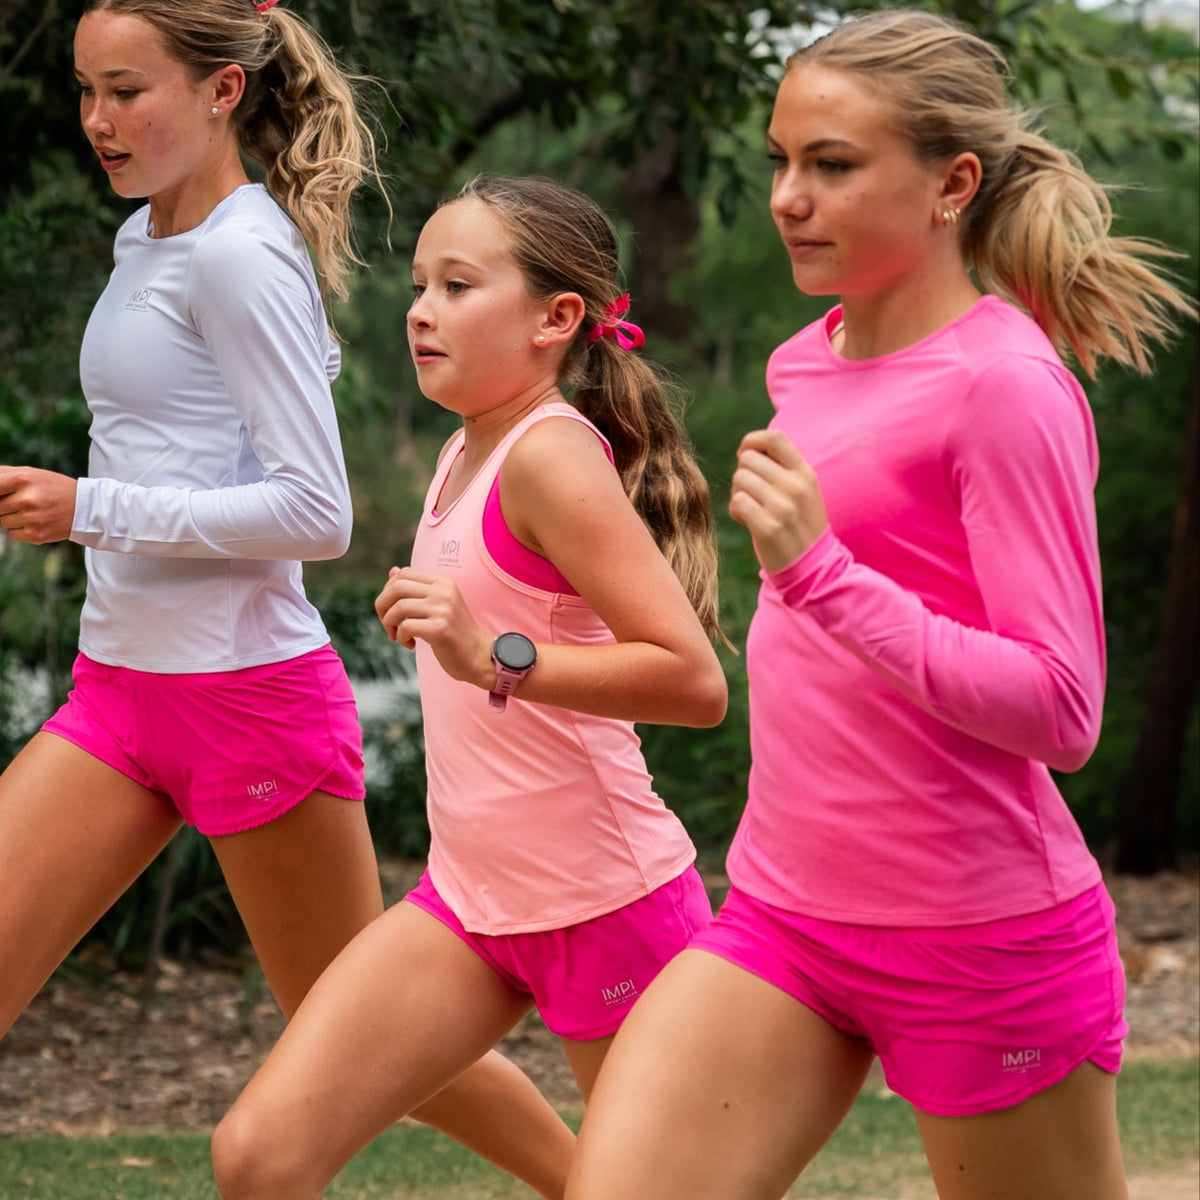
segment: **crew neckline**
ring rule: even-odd
[[[875,368],[921,352],[932,343],[948,334],[980,312],[984,308],[1005,302],[991,293],[983,293],[969,308],[957,317],[912,344],[888,353],[863,359],[850,359],[841,354],[833,347],[832,338],[842,323],[843,307],[840,303],[826,313],[821,326],[821,342],[825,354],[839,369],[849,371]]]
[[[167,244],[181,238],[198,233],[204,229],[217,213],[243,192],[249,189],[265,190],[262,184],[251,181],[240,185],[220,200],[198,224],[189,229],[164,237],[153,237],[153,222],[151,218],[149,204],[145,206],[146,220],[140,223],[138,229],[139,238],[146,244]]]

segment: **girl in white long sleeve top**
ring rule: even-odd
[[[346,675],[301,584],[301,560],[338,557],[349,542],[351,509],[330,390],[339,355],[326,327],[322,294],[346,298],[351,194],[375,159],[348,81],[323,43],[303,21],[262,1],[92,0],[80,21],[74,43],[83,128],[119,196],[149,199],[118,233],[113,274],[87,328],[80,369],[93,420],[89,475],[78,480],[31,466],[0,466],[0,525],[13,541],[40,544],[71,538],[87,547],[88,585],[73,695],[0,777],[0,1033],[8,1028],[69,950],[187,821],[208,834],[275,997],[289,1017],[331,958],[383,908],[376,863],[362,803],[361,736]],[[517,1068],[491,1054],[417,1113],[552,1196],[560,1194],[574,1138]],[[243,153],[264,164],[267,189],[249,184]]]

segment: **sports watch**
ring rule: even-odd
[[[496,711],[504,711],[509,696],[535,665],[538,653],[534,644],[526,635],[515,632],[506,632],[497,636],[493,643],[491,656],[497,671],[496,687],[489,693],[489,707]]]

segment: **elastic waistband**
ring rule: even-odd
[[[98,662],[82,653],[77,654],[76,671],[82,668],[92,673],[102,674],[114,679],[126,678],[142,687],[187,688],[211,688],[231,684],[242,684],[261,681],[305,662],[317,664],[332,660],[338,660],[338,656],[331,643],[289,659],[229,671],[194,673],[168,673],[143,671],[123,666],[114,666]]]

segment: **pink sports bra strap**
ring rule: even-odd
[[[490,556],[505,572],[520,582],[544,591],[570,595],[579,595],[549,560],[529,549],[514,536],[506,522],[501,505],[498,473],[493,483],[485,505],[482,523],[483,541]]]
[[[490,556],[504,571],[518,581],[543,591],[574,596],[579,594],[550,561],[527,547],[514,536],[504,517],[500,496],[500,482],[501,468],[494,480],[485,504],[482,524],[483,542]],[[611,447],[597,432],[609,461],[613,461]]]

